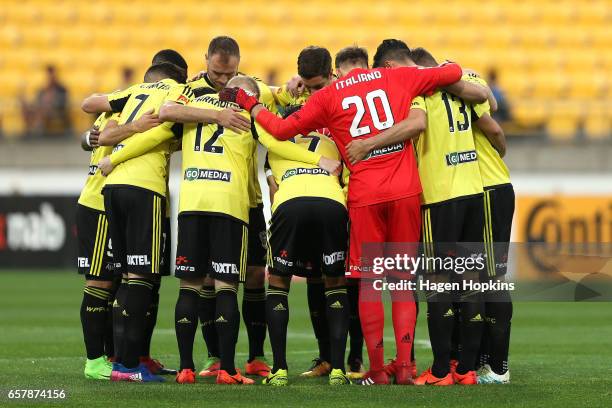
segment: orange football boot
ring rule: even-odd
[[[439,378],[435,376],[431,373],[431,367],[425,371],[418,377],[414,381],[414,385],[424,385],[443,386],[454,385],[453,375],[449,372],[444,378]]]
[[[230,375],[227,371],[223,370],[219,370],[217,375],[216,382],[217,384],[234,385],[250,385],[254,384],[254,380],[246,377],[242,376],[240,372],[238,372],[234,375]]]
[[[256,358],[251,361],[252,362],[247,362],[245,366],[245,375],[257,375],[263,377],[267,377],[271,370],[270,366],[268,364],[264,359]]]
[[[176,378],[176,382],[180,384],[194,384],[195,382],[195,371],[191,369],[183,369],[177,374]]]
[[[456,384],[463,385],[476,385],[477,383],[477,376],[476,371],[468,371],[467,373],[463,374],[459,374],[459,373],[455,371],[451,374],[453,375],[453,380],[454,380]]]

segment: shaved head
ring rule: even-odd
[[[243,89],[255,95],[259,99],[260,95],[259,88],[256,81],[252,77],[244,75],[238,75],[229,80],[227,84],[228,87],[238,87]]]

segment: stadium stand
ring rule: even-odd
[[[594,140],[610,140],[612,85],[609,75],[612,69],[612,2],[608,0],[544,0],[540,1],[502,0],[487,2],[472,0],[430,2],[425,0],[380,2],[362,1],[348,8],[344,3],[319,0],[300,2],[274,0],[234,1],[221,4],[196,0],[184,0],[169,7],[166,1],[98,1],[4,0],[0,13],[0,71],[4,84],[0,91],[1,132],[8,137],[19,135],[23,129],[19,99],[23,97],[31,99],[44,79],[44,67],[49,63],[57,66],[62,80],[70,90],[72,121],[76,130],[85,129],[92,121],[78,110],[80,98],[94,91],[109,91],[118,86],[122,66],[134,67],[139,78],[156,50],[168,47],[179,49],[187,57],[191,76],[203,68],[206,43],[217,34],[233,35],[242,47],[241,71],[263,77],[274,67],[283,82],[295,73],[295,58],[300,49],[309,44],[321,44],[334,52],[342,47],[356,42],[372,51],[382,38],[401,37],[411,46],[425,46],[440,59],[448,58],[483,73],[494,66],[499,73],[499,81],[510,101],[517,133],[531,134],[530,129],[545,130],[551,138],[566,141],[584,137]]]

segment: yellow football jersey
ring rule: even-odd
[[[250,207],[254,208],[263,202],[262,194],[258,176],[259,169],[257,148],[257,144],[255,142],[253,146],[251,166],[249,173],[249,187]],[[257,82],[260,94],[259,101],[271,112],[278,113],[278,110],[274,96],[269,86],[258,78],[254,77],[255,81]]]
[[[271,151],[275,151],[295,159],[310,163],[318,163],[322,155],[307,151],[289,142],[282,142],[275,139],[255,123],[250,131],[237,133],[215,124],[205,125],[199,123],[183,124],[182,157],[182,177],[179,201],[179,213],[193,212],[222,214],[230,216],[248,224],[248,216],[252,198],[249,185],[250,173],[253,167],[253,156],[254,146],[258,140]],[[220,110],[238,106],[231,103],[220,101],[217,94],[206,94],[191,101],[190,106],[201,108]],[[248,113],[242,113],[248,118]]]
[[[277,104],[284,107],[292,105],[300,105],[304,104],[310,95],[310,94],[307,90],[301,95],[296,98],[288,91],[286,85],[284,85],[275,89],[274,96]]]
[[[286,159],[280,156],[273,150],[269,148],[268,163],[279,189],[275,194],[272,209],[273,213],[284,201],[299,197],[319,197],[332,199],[346,206],[346,197],[344,193],[338,176],[333,175],[313,164],[307,164]],[[299,135],[291,139],[297,145],[308,151],[319,153],[328,158],[340,160],[340,155],[334,142],[328,137],[320,133],[312,132],[305,136]]]
[[[489,141],[484,133],[476,126],[473,129],[475,141],[475,146],[478,158],[478,162],[483,182],[484,187],[489,187],[511,183],[509,171],[505,163],[497,151]],[[488,100],[483,103],[472,106],[472,116],[475,116],[475,120],[485,114],[491,114]],[[483,85],[488,86],[487,82],[479,76],[472,74],[467,74],[461,79]]]
[[[104,201],[102,191],[105,182],[105,178],[98,169],[98,164],[101,160],[112,152],[112,146],[100,146],[92,149],[90,159],[88,176],[83,189],[78,200],[78,203],[87,207],[100,211],[104,211]],[[119,114],[107,113],[102,113],[96,120],[93,125],[102,131],[106,125],[111,120],[117,120]]]
[[[140,187],[154,192],[163,196],[167,194],[166,182],[171,144],[171,139],[177,135],[177,124],[166,122],[145,132],[134,135],[124,140],[114,148],[110,158],[115,167],[111,174],[107,178],[105,186],[124,185]],[[125,90],[109,96],[109,101],[114,112],[121,112],[119,125],[128,123],[141,117],[143,113],[152,109],[156,113],[166,100],[177,100],[187,102],[187,97],[182,96],[186,91],[186,85],[182,85],[171,79],[164,79],[155,83],[143,83],[135,85]]]
[[[416,149],[419,173],[423,188],[423,201],[424,205],[438,203],[457,198],[479,194],[483,192],[482,181],[478,165],[471,125],[470,106],[459,98],[443,91],[439,91],[428,97],[418,97],[413,100],[411,108],[424,110],[427,114],[427,126],[425,131],[416,142]]]

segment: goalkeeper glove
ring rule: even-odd
[[[250,113],[254,106],[260,104],[257,98],[252,94],[248,92],[241,88],[236,87],[230,88],[226,87],[219,92],[219,97],[221,101],[231,102],[235,103]]]

